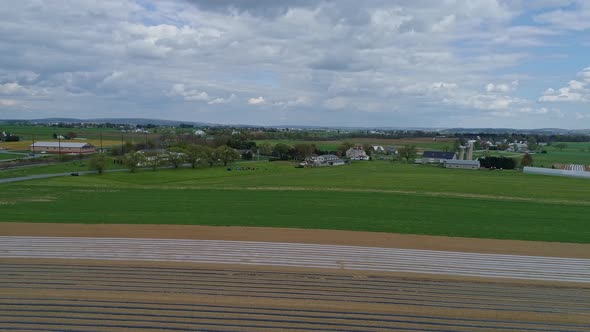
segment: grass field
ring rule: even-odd
[[[348,142],[356,144],[367,144],[387,146],[390,145],[398,148],[408,144],[416,145],[421,150],[429,149],[436,150],[442,150],[446,148],[452,148],[454,139],[446,138],[441,138],[435,142],[430,138],[415,138],[393,139],[363,138],[353,138],[349,139],[324,141],[309,141],[287,140],[256,140],[257,144],[268,143],[272,144],[283,143],[289,145],[293,145],[301,143],[310,144],[315,144],[318,149],[323,150],[332,151],[337,150],[340,145],[345,142]]]
[[[65,177],[0,185],[0,201],[3,221],[181,224],[264,226],[355,230],[472,237],[590,243],[590,201],[590,182],[585,180],[527,175],[517,172],[453,170],[417,165],[394,164],[374,161],[333,168],[295,169],[291,164],[273,163],[250,163],[258,169],[246,171],[228,171],[224,168],[165,170],[154,172],[116,173],[99,176]]]
[[[29,150],[29,146],[34,142],[28,139],[23,139],[17,142],[0,142],[0,146],[8,150]],[[89,143],[97,147],[100,147],[100,139],[89,139],[87,140],[62,140],[62,143]],[[103,139],[102,141],[103,147],[120,146],[122,141],[118,140],[111,140]],[[51,139],[42,140],[52,142],[54,141],[57,142],[57,140],[51,138]],[[37,139],[35,140],[38,142],[41,140]]]
[[[15,154],[4,153],[0,153],[0,161],[3,160],[7,160],[18,159],[23,157],[23,155]]]

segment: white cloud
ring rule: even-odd
[[[215,98],[209,101],[208,104],[212,105],[217,104],[227,104],[235,100],[236,96],[236,95],[232,93],[228,98],[224,98],[220,97]]]
[[[513,81],[509,84],[503,83],[498,84],[488,83],[485,87],[486,92],[491,93],[507,93],[516,90],[519,84],[519,81]]]
[[[251,105],[261,105],[266,103],[265,99],[261,96],[259,97],[253,97],[248,99],[248,104]]]
[[[576,5],[569,9],[559,9],[541,14],[536,16],[535,19],[538,22],[548,24],[561,29],[580,31],[590,29],[590,5],[587,0],[576,0]]]
[[[487,116],[493,111],[509,112],[523,116],[541,111],[521,91],[530,91],[532,82],[550,82],[549,86],[567,85],[567,94],[577,93],[583,95],[590,72],[584,72],[570,84],[555,82],[543,72],[544,58],[555,55],[537,52],[536,46],[553,44],[555,52],[567,56],[569,49],[561,47],[563,40],[573,36],[553,23],[515,23],[514,18],[559,11],[572,13],[571,8],[560,8],[565,0],[526,1],[522,0],[384,1],[325,0],[191,1],[170,0],[160,1],[109,0],[93,1],[56,0],[50,3],[36,0],[22,0],[0,7],[0,92],[6,98],[14,98],[31,108],[34,117],[53,116],[94,117],[99,111],[106,117],[172,117],[182,120],[196,120],[225,123],[364,125],[453,125],[458,117],[470,117],[473,124],[502,125],[506,122],[490,122]],[[270,110],[262,116],[252,108],[242,108],[244,102]],[[518,67],[530,59],[539,64],[537,71]],[[3,109],[2,117],[18,117],[22,114]],[[522,77],[522,89],[510,82]],[[379,116],[367,117],[366,111],[379,112]],[[341,110],[342,116],[336,117],[329,110]],[[518,111],[529,106],[532,110],[527,113]]]
[[[11,82],[11,83],[0,84],[0,94],[12,95],[15,94],[25,91],[24,87],[15,82]]]
[[[169,93],[169,95],[176,96],[183,96],[184,100],[191,101],[209,101],[210,98],[207,92],[194,89],[186,89],[184,84],[174,84],[172,88]]]
[[[0,99],[0,106],[4,107],[8,107],[15,106],[18,104],[18,101],[11,99]]]
[[[273,105],[280,106],[284,108],[290,107],[305,106],[309,105],[311,104],[311,100],[309,97],[305,96],[300,96],[293,100],[287,100],[274,102]]]
[[[587,67],[576,75],[584,81],[573,80],[569,81],[567,86],[558,89],[548,88],[538,100],[542,102],[590,102],[590,67]]]

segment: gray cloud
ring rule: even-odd
[[[535,105],[538,96],[519,95],[534,80],[522,79],[517,90],[503,87],[519,77],[530,77],[529,73],[519,75],[519,65],[535,57],[535,48],[560,39],[565,32],[551,28],[553,22],[533,25],[514,25],[511,20],[528,12],[530,2],[484,0],[476,1],[433,2],[424,0],[402,1],[371,0],[360,3],[352,0],[297,1],[259,0],[255,1],[123,0],[84,1],[62,0],[47,2],[24,0],[1,8],[0,39],[0,118],[55,116],[137,116],[233,123],[274,124],[373,125],[410,125],[414,126],[495,124],[499,126],[515,123],[555,124],[555,112],[542,111],[543,106]],[[547,0],[544,4],[536,1],[534,11],[552,14],[570,1]],[[573,111],[559,119],[564,126],[579,125]],[[511,114],[510,122],[505,122],[506,114]]]

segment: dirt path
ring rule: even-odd
[[[580,244],[484,239],[443,237],[433,236],[327,230],[318,230],[242,227],[221,227],[186,225],[148,225],[72,224],[24,223],[0,223],[0,236],[49,236],[72,237],[115,237],[138,238],[163,238],[248,241],[326,244],[409,249],[418,249],[486,253],[575,258],[590,258],[590,244]]]

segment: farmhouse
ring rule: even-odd
[[[44,151],[48,153],[75,154],[87,154],[96,152],[96,148],[92,145],[88,143],[78,142],[36,142],[30,145],[29,147],[31,151],[39,153]]]
[[[480,168],[480,164],[479,160],[454,160],[450,159],[452,160],[445,160],[444,163],[445,168],[470,169],[478,169]]]
[[[420,162],[423,164],[430,163],[443,163],[444,161],[457,159],[457,156],[455,152],[451,152],[431,151],[425,151],[423,154]]]
[[[366,153],[362,147],[352,147],[346,151],[346,157],[352,160],[369,160],[370,158]]]

